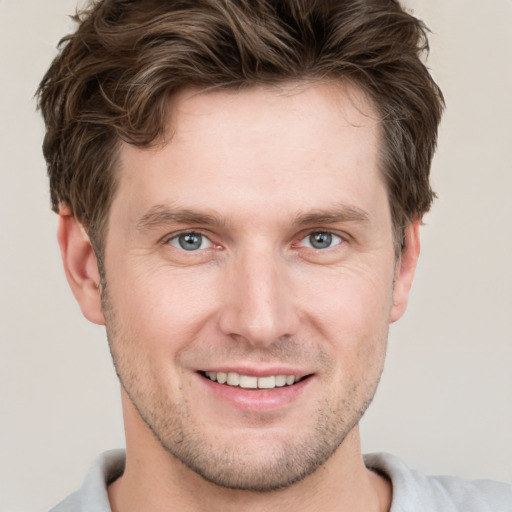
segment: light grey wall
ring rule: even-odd
[[[468,477],[485,477],[512,481],[512,244],[512,171],[510,161],[512,142],[511,1],[493,0],[484,4],[476,0],[409,0],[408,4],[433,30],[430,67],[444,89],[448,105],[432,179],[440,197],[423,230],[423,252],[407,315],[392,330],[388,362],[376,400],[362,424],[365,451],[388,450],[404,458],[412,466],[430,473],[453,473]],[[0,289],[0,512],[44,511],[78,486],[96,453],[124,444],[117,384],[112,371],[103,330],[84,321],[65,282],[55,239],[56,216],[50,212],[44,163],[40,152],[43,130],[31,96],[55,52],[56,41],[73,26],[65,15],[74,12],[75,0],[0,0],[0,212],[1,218]]]

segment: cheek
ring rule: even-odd
[[[116,325],[144,351],[154,353],[157,358],[167,351],[175,353],[184,345],[197,337],[199,332],[212,312],[215,304],[215,288],[207,276],[198,275],[202,273],[182,275],[178,272],[171,272],[169,268],[149,269],[138,271],[136,267],[130,270],[120,268],[108,275],[109,297],[116,315]]]
[[[307,323],[314,329],[313,334],[320,333],[320,343],[335,363],[336,379],[343,383],[343,389],[350,380],[353,384],[364,381],[370,384],[377,381],[381,372],[386,350],[389,324],[389,317],[392,301],[392,272],[376,273],[366,268],[358,271],[345,271],[336,273],[336,277],[321,279],[317,276],[315,287],[310,286],[302,288],[308,291],[308,300],[304,304],[304,311],[307,316]]]
[[[165,390],[176,401],[180,401],[181,391],[187,380],[183,378],[184,369],[180,361],[196,340],[205,337],[201,330],[205,327],[210,309],[203,298],[209,295],[197,293],[197,287],[178,279],[165,279],[161,272],[132,275],[130,279],[127,273],[119,272],[123,279],[107,279],[108,292],[111,314],[107,315],[107,328],[109,335],[109,341],[118,372],[124,385],[131,396],[140,398]]]
[[[392,270],[379,272],[374,268],[366,266],[355,269],[343,269],[327,273],[315,275],[313,279],[304,279],[298,294],[303,298],[302,307],[316,324],[324,330],[349,337],[359,337],[365,333],[369,335],[383,325],[389,325],[389,315],[392,303],[392,283],[393,279]]]

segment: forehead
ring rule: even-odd
[[[117,198],[130,198],[130,210],[124,214],[142,214],[150,208],[170,204],[193,210],[218,209],[225,216],[253,207],[263,220],[265,211],[295,215],[297,211],[324,207],[328,203],[345,203],[360,209],[365,205],[352,204],[368,200],[382,184],[378,166],[380,127],[375,110],[367,97],[352,85],[327,83],[305,84],[290,83],[277,87],[256,87],[240,90],[218,90],[206,92],[192,89],[180,91],[169,103],[167,133],[164,142],[143,150],[123,143],[120,154],[119,190],[113,205],[115,210]]]
[[[341,143],[339,136],[347,137],[353,127],[366,136],[358,137],[368,150],[368,143],[373,142],[379,128],[378,115],[370,99],[360,90],[349,83],[313,82],[294,82],[278,85],[257,86],[234,90],[228,89],[205,91],[184,89],[170,100],[167,126],[166,141],[178,147],[181,143],[189,144],[195,140],[204,143],[209,140],[216,149],[219,142],[226,144],[233,150],[240,148],[246,152],[251,141],[269,143],[272,136],[278,137],[278,143],[286,141],[292,146],[307,137],[308,142],[303,151],[319,149],[319,153],[326,152],[328,144],[336,139]],[[283,146],[281,154],[287,150]],[[312,146],[319,143],[320,148]]]

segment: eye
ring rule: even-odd
[[[305,247],[309,247],[318,250],[327,249],[340,244],[343,241],[340,236],[339,236],[327,231],[317,231],[309,234],[308,236],[301,240],[300,245]]]
[[[186,232],[173,236],[169,241],[170,245],[183,250],[188,251],[195,251],[205,249],[212,247],[212,244],[210,240],[202,234],[194,232]]]

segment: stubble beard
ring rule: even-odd
[[[189,405],[185,402],[175,402],[162,390],[149,388],[140,376],[145,374],[137,360],[121,354],[116,347],[125,345],[126,339],[120,339],[120,330],[117,325],[115,312],[108,298],[105,282],[102,289],[102,302],[110,350],[116,372],[123,388],[140,417],[166,452],[207,481],[226,489],[259,492],[269,492],[289,487],[311,475],[331,457],[358,423],[373,399],[381,373],[372,384],[361,382],[353,385],[352,389],[346,391],[346,398],[333,406],[327,399],[317,407],[315,426],[303,434],[299,434],[301,424],[292,439],[283,440],[264,458],[256,456],[239,445],[219,446],[208,440],[204,433],[200,432],[191,420]]]

